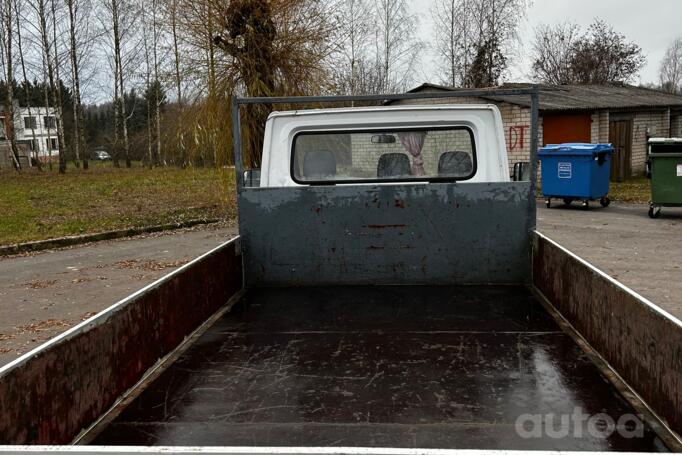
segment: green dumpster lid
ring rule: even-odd
[[[650,144],[678,144],[682,143],[682,138],[650,138],[649,141]]]

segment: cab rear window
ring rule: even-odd
[[[302,132],[295,136],[293,143],[291,174],[294,182],[308,184],[351,183],[393,181],[458,181],[471,179],[476,173],[476,155],[474,137],[470,129],[463,127],[449,128],[367,131]]]

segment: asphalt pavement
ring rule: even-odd
[[[560,204],[548,209],[542,205],[538,210],[538,230],[677,317],[682,319],[682,209],[666,208],[659,219],[648,218],[648,205],[614,203],[607,208],[602,208],[597,204],[586,212],[577,203],[567,208]]]
[[[235,236],[236,228],[215,224],[118,240],[100,242],[12,257],[0,258],[0,365],[4,364],[122,299],[173,270]]]

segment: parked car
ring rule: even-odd
[[[92,159],[96,161],[107,161],[112,160],[112,158],[110,154],[106,151],[102,150],[97,150],[93,152],[93,157]]]

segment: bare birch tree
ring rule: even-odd
[[[128,168],[132,166],[130,151],[130,144],[128,132],[128,117],[125,99],[126,91],[125,78],[124,74],[126,70],[124,55],[126,44],[125,40],[133,26],[134,18],[131,3],[127,0],[104,0],[101,7],[108,15],[102,21],[109,35],[109,44],[114,65],[113,83],[114,87],[114,165],[117,166],[122,142],[123,157]]]
[[[676,38],[668,48],[661,63],[659,74],[662,89],[670,93],[676,94],[682,92],[682,38]]]
[[[14,54],[13,37],[14,21],[15,15],[12,0],[1,0],[1,21],[2,29],[0,38],[2,41],[2,51],[0,55],[0,59],[3,67],[7,90],[5,100],[5,108],[6,124],[8,131],[6,132],[9,139],[12,153],[13,164],[16,170],[20,171],[22,167],[19,157],[19,152],[16,140],[16,135],[14,125],[15,120],[14,99]]]
[[[174,65],[175,75],[175,83],[177,95],[177,101],[178,105],[182,106],[182,80],[180,70],[180,56],[178,34],[178,7],[177,0],[171,0],[170,3],[169,15],[170,19],[170,27],[172,36]]]
[[[57,129],[56,133],[59,152],[59,173],[66,173],[66,154],[62,120],[61,87],[60,81],[57,76],[57,71],[54,65],[59,63],[57,55],[57,43],[53,42],[56,36],[56,30],[52,34],[48,24],[49,16],[52,6],[47,4],[47,0],[32,0],[28,2],[34,11],[37,22],[37,31],[41,49],[41,58],[49,88],[49,96],[46,96],[46,107],[52,104],[55,112],[55,120],[57,124]],[[51,162],[52,144],[50,138],[48,138],[47,147]],[[52,20],[53,27],[56,23],[56,20]]]
[[[55,0],[50,0],[50,4],[52,23],[52,44],[54,48],[53,55],[54,60],[55,92],[55,103],[57,133],[58,143],[60,154],[59,160],[60,164],[60,172],[66,172],[66,146],[64,124],[62,86],[60,71],[61,64],[60,63],[59,42],[57,38],[58,34],[58,27],[57,12]],[[76,153],[75,159],[76,168],[80,168],[80,157]],[[51,144],[48,144],[48,148],[51,148]]]
[[[475,55],[474,51],[476,38],[472,33],[476,28],[472,15],[471,0],[437,0],[432,8],[431,13],[434,24],[435,38],[434,40],[438,71],[441,82],[453,87],[463,85],[468,78],[469,66]]]
[[[47,83],[43,83],[43,95],[46,112],[50,112],[51,102],[50,97],[52,92],[51,91],[51,86]],[[47,58],[44,54],[42,55],[41,64],[43,81],[47,81],[49,78],[47,60]],[[51,172],[53,168],[52,159],[52,147],[48,146],[47,148],[48,158],[48,163],[49,169]],[[48,125],[47,129],[47,144],[52,144],[52,138],[51,125]]]
[[[363,83],[363,75],[372,61],[376,61],[376,55],[372,55],[370,41],[373,36],[372,30],[376,15],[374,10],[366,0],[348,0],[339,2],[332,12],[336,30],[334,41],[338,44],[334,51],[334,59],[331,67],[337,92],[351,95],[376,92]]]
[[[142,25],[143,43],[145,59],[145,70],[146,100],[146,111],[147,123],[146,127],[147,135],[147,166],[151,169],[155,164],[152,148],[152,100],[149,94],[151,91],[151,67],[149,45],[148,29],[147,25],[148,21],[146,15],[146,8],[142,8]]]
[[[73,85],[73,96],[74,138],[73,140],[76,159],[82,154],[83,160],[83,168],[87,170],[89,166],[87,144],[85,138],[85,122],[82,102],[81,89],[81,80],[79,58],[79,41],[77,35],[77,28],[79,24],[87,26],[90,23],[86,20],[79,20],[81,11],[82,0],[66,0],[66,4],[68,8],[69,22],[69,52]],[[85,14],[89,14],[89,4],[85,8]]]
[[[20,26],[21,10],[21,4],[19,0],[14,0],[13,4],[14,10],[14,14],[17,20],[17,26],[16,30],[17,36],[17,47],[19,54],[24,86],[25,88],[25,104],[26,104],[29,117],[33,117],[33,111],[31,103],[30,82],[27,75],[26,62],[24,54],[24,50],[22,36],[22,30]],[[34,158],[36,165],[39,169],[42,169],[41,160],[39,154],[39,145],[36,133],[35,122],[31,122],[32,143],[32,147]]]
[[[525,16],[530,0],[437,0],[431,12],[434,20],[435,44],[438,67],[442,82],[455,86],[459,85],[472,87],[497,85],[515,52],[518,41],[518,28],[521,21]]]
[[[403,90],[412,82],[412,76],[421,51],[424,47],[422,42],[415,36],[418,21],[417,17],[409,12],[409,3],[404,0],[378,0],[376,4],[376,12],[377,22],[376,26],[378,47],[380,51],[384,81],[383,86],[384,92],[395,92]]]
[[[154,119],[156,134],[156,153],[157,159],[161,161],[164,166],[168,164],[164,154],[162,154],[161,133],[161,116],[162,94],[160,75],[159,50],[161,30],[159,23],[159,0],[152,0],[152,14],[153,52],[154,88]]]

